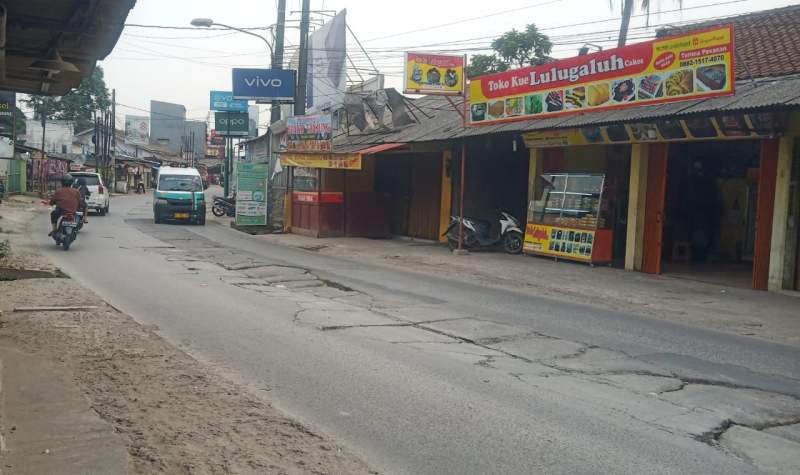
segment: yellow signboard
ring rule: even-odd
[[[450,95],[461,95],[464,90],[464,80],[465,56],[459,56],[441,55],[409,52],[405,54],[404,83],[404,94]]]
[[[575,229],[538,224],[527,223],[523,247],[523,251],[585,261],[591,261],[593,248],[595,240],[595,231],[582,229]]]
[[[361,154],[312,154],[290,153],[283,153],[280,157],[282,166],[290,166],[312,168],[335,169],[361,170],[362,166]]]
[[[733,69],[733,26],[723,26],[570,58],[542,65],[488,75],[472,79],[470,83],[470,106],[468,121],[469,125],[481,125],[525,119],[582,113],[588,111],[620,108],[734,94]]]

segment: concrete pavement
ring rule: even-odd
[[[372,464],[390,473],[749,473],[769,468],[751,443],[728,450],[740,436],[730,427],[743,427],[796,444],[791,438],[764,431],[793,426],[800,414],[798,348],[597,307],[559,301],[515,291],[354,262],[276,245],[217,226],[153,226],[146,197],[122,197],[114,203],[114,213],[102,221],[96,220],[70,253],[50,252],[63,269],[141,321],[158,325],[162,335],[254,389],[268,387],[270,399],[283,409],[350,446]],[[798,465],[797,452],[785,452],[781,467]],[[88,267],[83,249],[91,250],[91,258],[102,265]]]

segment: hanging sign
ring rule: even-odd
[[[470,82],[470,108],[467,121],[471,126],[592,111],[734,94],[733,67],[733,26],[723,26],[571,58],[541,65],[479,77]]]
[[[458,95],[464,92],[464,82],[465,56],[442,55],[407,52],[405,56],[404,79],[404,93],[409,94],[444,95]]]
[[[317,114],[319,115],[296,116],[287,119],[287,151],[292,152],[319,153],[326,153],[332,151],[332,120],[330,114]]]

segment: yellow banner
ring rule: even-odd
[[[282,166],[290,166],[310,168],[335,169],[361,170],[362,166],[361,154],[311,154],[289,153],[283,153],[280,157]]]
[[[595,239],[595,231],[585,230],[529,223],[527,224],[523,247],[524,251],[579,260],[590,261],[592,257],[592,252]]]
[[[440,55],[408,52],[405,59],[404,79],[404,93],[409,94],[444,95],[460,95],[464,90],[464,78],[465,56]]]
[[[481,125],[518,120],[581,113],[587,111],[620,108],[734,94],[733,69],[734,47],[732,26],[724,26],[603,51],[536,66],[488,75],[472,79],[470,83],[470,96],[469,125]]]

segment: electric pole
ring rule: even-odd
[[[279,0],[278,5],[278,11],[277,20],[275,41],[273,49],[272,68],[275,69],[282,69],[283,63],[284,46],[285,24],[285,20],[286,0]],[[270,124],[275,123],[281,119],[280,103],[273,101],[271,107],[271,115]]]
[[[308,57],[308,37],[310,18],[310,0],[303,0],[302,5],[302,11],[300,27],[300,52],[298,72],[298,82],[296,92],[294,111],[294,115],[305,115],[306,111],[307,79]]]
[[[110,178],[112,187],[116,192],[116,133],[115,118],[116,120],[115,107],[116,102],[115,89],[112,89],[111,119],[111,163]]]

